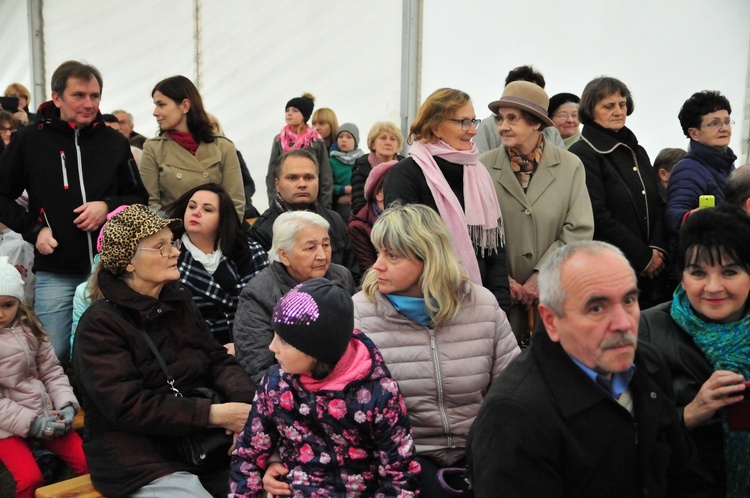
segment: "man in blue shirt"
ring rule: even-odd
[[[624,256],[616,247],[595,240],[565,245],[556,251],[540,269],[540,316],[545,327],[535,332],[530,348],[517,358],[492,385],[470,433],[468,460],[476,497],[574,496],[579,497],[623,496],[715,496],[715,490],[680,422],[673,401],[670,375],[660,356],[647,345],[637,345],[639,315],[637,277]]]

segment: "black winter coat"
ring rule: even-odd
[[[595,124],[585,124],[581,139],[570,147],[569,151],[579,156],[586,170],[586,182],[593,208],[595,227],[594,239],[611,243],[621,250],[637,273],[646,269],[653,255],[652,248],[658,248],[666,254],[668,245],[663,216],[663,204],[657,188],[658,180],[645,149],[638,145],[634,135],[626,126],[616,134]]]
[[[36,122],[19,130],[0,159],[0,220],[21,235],[34,246],[40,230],[48,224],[59,245],[52,254],[44,255],[35,250],[35,271],[47,271],[63,274],[88,274],[95,254],[98,231],[85,232],[77,228],[73,222],[78,215],[72,211],[86,202],[105,201],[109,211],[123,204],[147,203],[148,195],[143,185],[127,139],[116,131],[106,127],[99,113],[91,124],[81,129],[75,129],[60,119],[59,109],[50,101],[40,106]],[[14,201],[26,189],[29,195],[28,213]]]
[[[356,212],[366,205],[366,200],[364,196],[365,183],[372,168],[369,161],[369,153],[357,158],[354,164],[354,170],[351,181],[352,191],[352,213]],[[399,154],[396,154],[396,160],[400,161],[405,158]],[[346,222],[349,220],[343,220]]]
[[[717,496],[717,489],[701,465],[694,447],[685,434],[675,410],[669,373],[662,358],[647,344],[639,345],[635,358],[636,370],[629,386],[633,402],[634,416],[597,385],[571,359],[559,343],[552,342],[544,329],[533,335],[531,346],[512,362],[492,385],[470,432],[468,458],[476,498],[515,497],[702,497]]]
[[[684,421],[684,408],[695,398],[703,384],[715,372],[712,366],[695,344],[691,336],[679,327],[670,314],[671,301],[646,310],[641,313],[639,329],[639,341],[649,343],[660,352],[665,359],[671,375],[676,404],[680,418]],[[688,432],[695,444],[702,462],[712,475],[715,481],[723,487],[726,480],[724,452],[724,438],[721,423],[721,412],[718,412],[711,421]]]
[[[234,359],[210,334],[187,289],[178,282],[166,284],[158,299],[136,292],[106,269],[99,273],[99,285],[106,299],[95,302],[83,315],[79,323],[73,350],[73,361],[85,414],[84,447],[93,483],[105,496],[115,498],[127,496],[151,481],[173,472],[192,469],[177,460],[170,450],[170,441],[164,436],[183,436],[208,428],[210,400],[186,397],[176,397],[172,394],[156,358],[135,327],[143,329],[150,336],[175,379],[175,386],[184,394],[197,387],[210,387],[223,395],[225,401],[251,403],[256,387]]]
[[[329,233],[332,253],[331,262],[345,267],[349,269],[357,284],[360,282],[361,272],[353,249],[346,231],[346,224],[337,212],[319,205],[312,205],[308,210],[320,215],[329,223]],[[271,249],[273,238],[273,225],[277,217],[285,211],[274,201],[269,208],[253,223],[248,232],[251,239],[257,241],[267,252]]]
[[[409,157],[394,165],[386,177],[384,185],[385,207],[398,200],[403,204],[417,203],[426,205],[437,212],[438,208],[424,175],[421,169],[414,159]],[[510,312],[511,305],[509,281],[505,247],[498,247],[498,251],[482,256],[479,251],[475,251],[483,286],[494,294],[500,306],[506,313]],[[435,161],[463,209],[465,209],[463,187],[463,165],[451,163],[439,157],[434,157]]]

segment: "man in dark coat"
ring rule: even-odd
[[[469,442],[468,461],[477,498],[488,497],[570,496],[581,497],[621,496],[716,496],[715,486],[701,466],[695,450],[685,434],[674,407],[670,376],[662,358],[649,345],[637,345],[637,330],[640,313],[636,275],[621,252],[607,243],[587,241],[566,245],[551,256],[540,271],[540,316],[546,329],[539,327],[528,350],[512,363],[492,385],[472,429]]]
[[[348,268],[358,284],[361,274],[357,260],[346,231],[346,225],[339,214],[318,204],[316,200],[318,193],[318,165],[315,156],[306,149],[293,149],[281,155],[274,172],[277,193],[271,205],[254,223],[249,231],[250,238],[257,241],[267,252],[271,248],[273,236],[273,223],[280,214],[287,211],[306,210],[319,214],[330,223],[329,233],[332,253],[331,262]]]
[[[148,195],[142,182],[128,143],[121,134],[105,125],[99,111],[103,83],[101,75],[95,67],[75,61],[66,61],[57,68],[51,78],[52,100],[41,104],[35,124],[19,130],[0,160],[0,221],[16,232],[35,247],[35,310],[42,322],[58,357],[64,366],[69,361],[73,297],[76,287],[88,277],[96,250],[97,235],[109,212],[124,204],[147,203]],[[15,201],[25,190],[29,193],[28,211]]]

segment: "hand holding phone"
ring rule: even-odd
[[[9,112],[14,113],[18,111],[19,107],[19,99],[16,97],[0,97],[0,108]]]
[[[745,385],[745,389],[742,393],[744,397],[742,401],[733,404],[726,407],[727,413],[727,422],[730,430],[750,430],[750,381],[746,381],[742,383]]]

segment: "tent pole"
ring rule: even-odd
[[[408,136],[409,127],[415,118],[420,101],[421,73],[421,54],[422,24],[422,0],[403,0],[402,43],[401,88],[400,125],[404,137]],[[407,144],[404,140],[403,155],[407,150]]]
[[[47,100],[45,88],[46,77],[45,73],[43,20],[42,13],[42,0],[27,0],[29,42],[30,52],[30,75],[32,83],[31,94],[35,106],[38,106]],[[30,112],[36,112],[36,107],[30,108]]]

